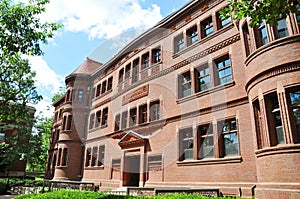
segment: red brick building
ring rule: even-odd
[[[221,19],[218,11],[227,6],[227,1],[220,0],[208,1],[195,1],[189,3],[163,20],[130,43],[108,62],[103,64],[88,59],[66,79],[67,94],[55,103],[55,114],[46,175],[49,179],[60,180],[79,180],[96,183],[102,189],[126,186],[149,187],[195,187],[218,188],[223,195],[254,196],[258,198],[296,198],[300,196],[300,16],[291,14],[286,18],[278,19],[278,26],[272,27],[264,23],[257,27],[251,28],[246,18],[234,24],[228,19]]]

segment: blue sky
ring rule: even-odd
[[[54,38],[49,41],[48,45],[43,45],[44,56],[40,57],[31,57],[32,68],[36,71],[37,75],[36,79],[36,83],[38,90],[43,96],[44,100],[36,106],[38,112],[43,111],[44,115],[48,116],[52,116],[52,110],[47,111],[47,106],[51,105],[51,98],[55,92],[59,91],[59,87],[64,86],[64,78],[73,71],[83,62],[85,58],[90,56],[95,49],[114,37],[132,29],[150,28],[160,20],[168,15],[172,12],[179,9],[191,0],[174,0],[170,1],[162,0],[93,0],[51,0],[47,7],[47,11],[40,20],[60,22],[65,27],[58,31]],[[105,58],[98,57],[94,52],[93,56],[98,58],[99,61],[105,62]]]

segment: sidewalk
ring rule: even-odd
[[[18,195],[0,195],[0,199],[10,199],[17,196]]]

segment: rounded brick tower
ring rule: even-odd
[[[52,131],[52,137],[49,152],[46,174],[46,178],[56,180],[80,180],[82,175],[82,166],[84,147],[86,135],[85,128],[86,130],[86,119],[89,109],[89,100],[90,86],[89,77],[92,72],[102,65],[102,64],[87,58],[73,73],[66,77],[65,81],[66,85],[66,94],[54,104],[55,108],[55,114]]]

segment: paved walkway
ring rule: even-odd
[[[10,199],[14,197],[16,197],[16,195],[0,195],[0,199]]]

